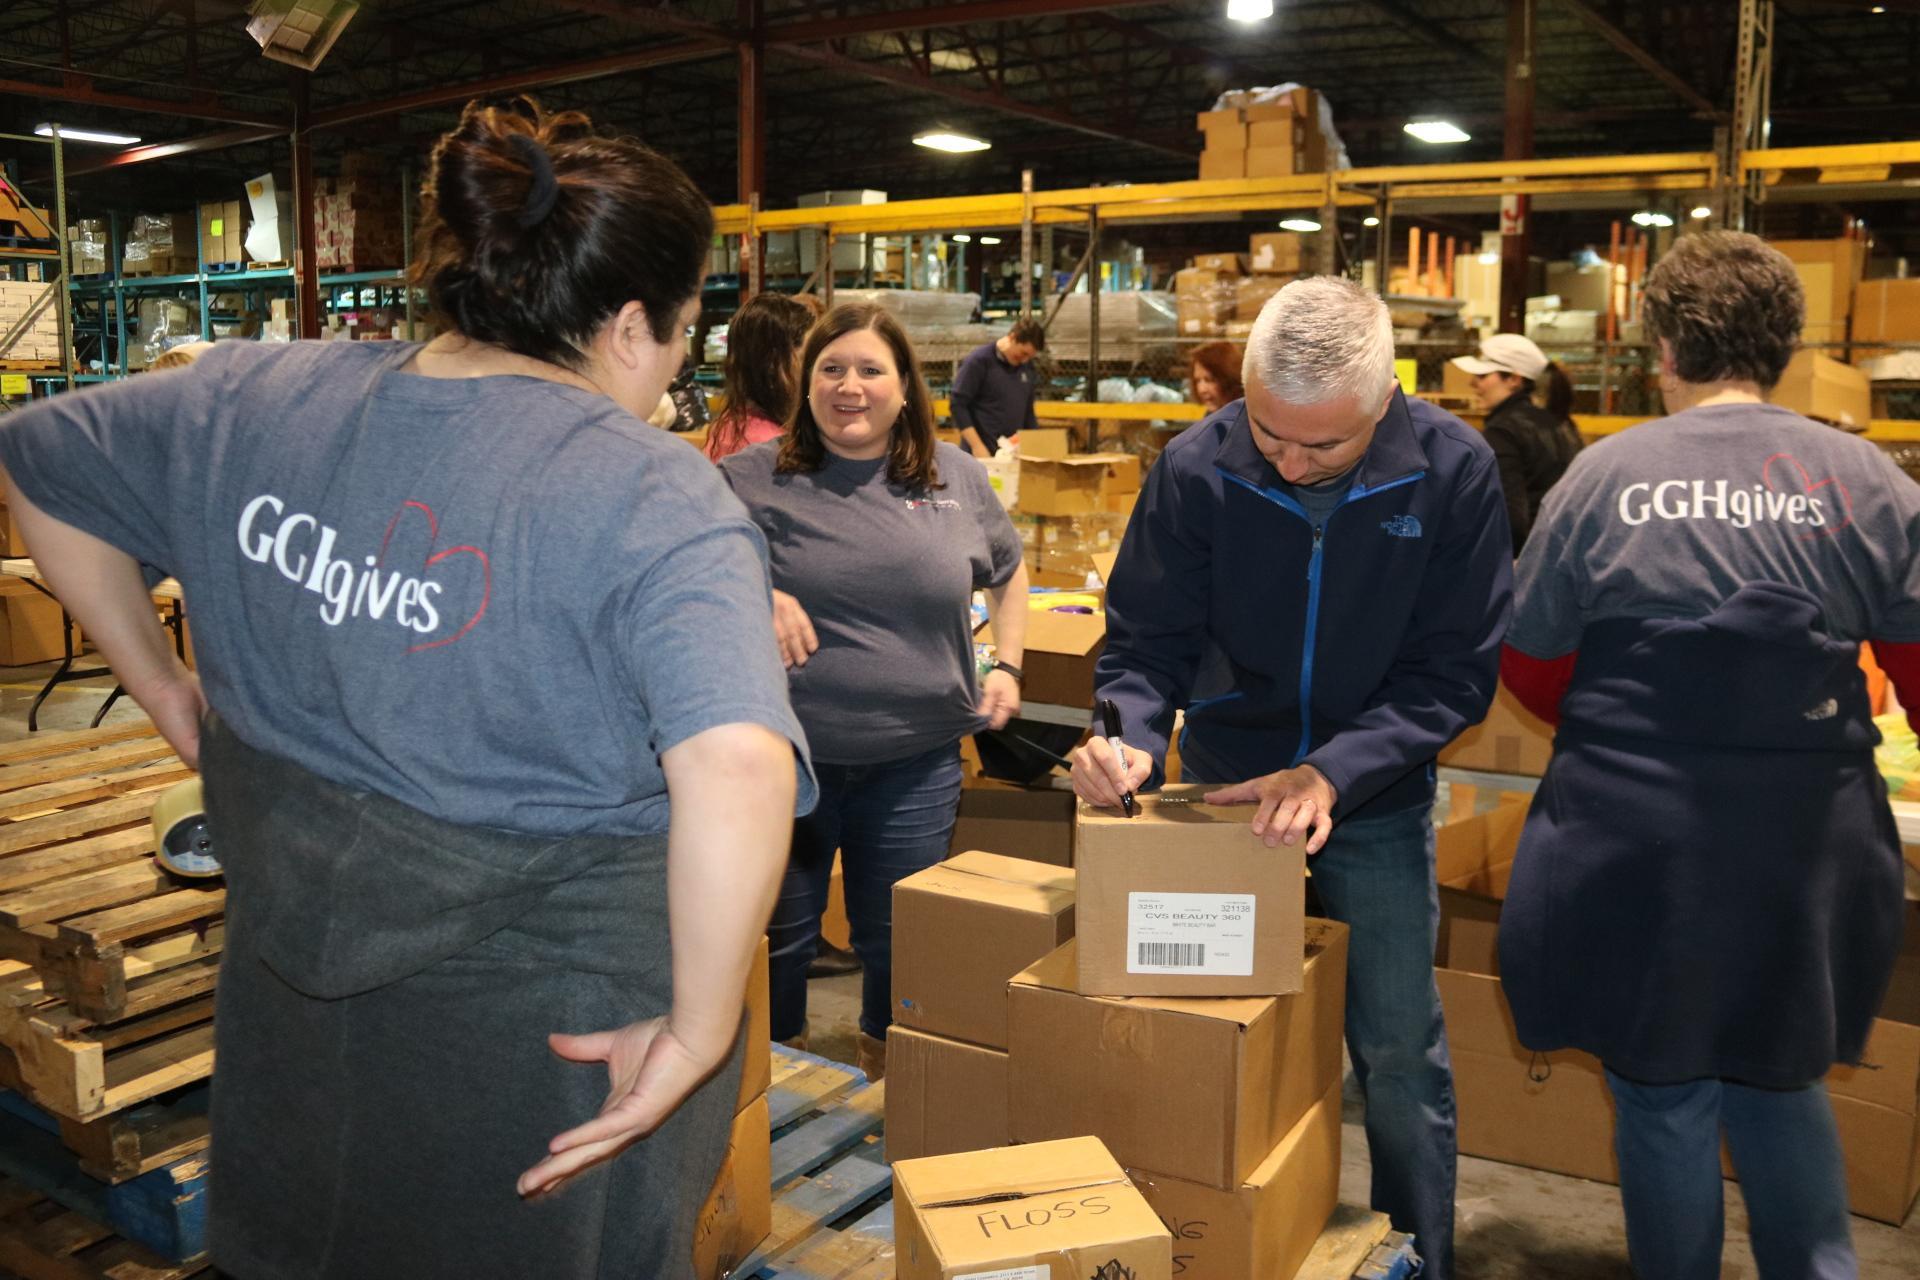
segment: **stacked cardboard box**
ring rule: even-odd
[[[198,264],[196,240],[197,228],[194,214],[190,211],[163,215],[137,215],[133,220],[123,248],[122,274],[129,276],[184,274],[196,271]]]
[[[199,206],[199,231],[203,263],[210,267],[242,264],[246,261],[245,244],[247,206],[245,201],[237,199],[204,203]]]
[[[1284,94],[1237,92],[1224,95],[1214,110],[1198,114],[1196,123],[1204,139],[1198,175],[1201,180],[1276,177],[1325,171],[1328,160],[1327,142],[1320,123],[1318,95],[1312,89],[1296,88]]]
[[[1023,667],[1023,698],[1026,702],[1092,709],[1094,667],[1105,644],[1105,621],[1104,612],[1072,613],[1035,609],[1029,611]],[[992,643],[993,632],[989,625],[978,632],[976,638],[983,643]]]
[[[980,851],[967,851],[898,883],[894,890],[893,1026],[888,1035],[887,1128],[889,1157],[902,1159],[1003,1146],[1009,1143],[1007,1023],[1008,981],[1070,937],[1074,928],[1075,878],[1071,869]]]
[[[736,1102],[736,1113],[723,1166],[695,1223],[694,1268],[697,1280],[722,1280],[764,1240],[772,1230],[770,1120],[766,1094],[771,1084],[770,1013],[768,948],[762,941],[747,988],[746,1057]]]
[[[316,184],[315,229],[316,249],[321,269],[358,270],[400,266],[403,260],[402,217],[398,192],[377,159],[355,153],[344,158],[340,176],[320,179]]]
[[[76,276],[104,274],[107,270],[108,234],[105,220],[84,219],[67,228],[72,271]]]
[[[1853,319],[1853,338],[1856,344],[1892,343],[1920,344],[1920,278],[1865,280],[1855,292]],[[1852,356],[1856,363],[1889,354],[1891,348],[1856,345]]]
[[[1241,275],[1236,255],[1220,255],[1227,262],[1227,268],[1193,266],[1175,273],[1175,297],[1178,335],[1184,338],[1216,337],[1224,333],[1227,323],[1236,317]]]
[[[1436,853],[1442,915],[1436,974],[1447,1021],[1459,1117],[1459,1152],[1604,1182],[1618,1182],[1611,1099],[1599,1061],[1582,1052],[1532,1053],[1520,1043],[1498,974],[1497,923],[1527,809],[1524,799],[1510,799],[1496,807],[1457,818],[1438,827]],[[1844,1152],[1851,1206],[1857,1214],[1899,1225],[1920,1196],[1920,905],[1909,903],[1905,946],[1859,1067],[1835,1066],[1826,1079]]]
[[[1867,253],[1867,243],[1860,239],[1845,238],[1829,240],[1784,240],[1771,243],[1791,260],[1805,292],[1806,314],[1801,341],[1810,346],[1848,341],[1855,291],[1861,280]]]
[[[986,778],[968,778],[962,791],[957,820],[949,847],[954,853],[971,850],[987,851],[1064,867],[1073,866],[1076,800],[1071,790],[1047,785],[1024,786]]]
[[[1014,977],[1009,993],[1010,1129],[1016,1143],[1092,1134],[1103,1141],[1174,1234],[1179,1274],[1205,1279],[1294,1274],[1335,1206],[1339,1171],[1341,1050],[1347,934],[1343,925],[1302,919],[1303,855],[1297,848],[1270,850],[1247,829],[1252,807],[1215,808],[1198,803],[1199,788],[1175,787],[1141,801],[1135,818],[1083,807],[1079,813],[1077,937]]]
[[[1485,720],[1463,733],[1439,753],[1438,763],[1458,768],[1537,777],[1542,776],[1552,753],[1554,728],[1529,712],[1509,690],[1500,685]]]
[[[39,282],[0,280],[0,339],[20,328],[13,342],[0,349],[0,360],[46,363],[59,362],[63,355],[59,333],[58,300],[52,284]]]

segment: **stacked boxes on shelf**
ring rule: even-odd
[[[1184,338],[1230,338],[1244,340],[1265,302],[1307,268],[1307,248],[1300,234],[1291,231],[1252,234],[1247,253],[1221,253],[1195,256],[1189,267],[1175,274],[1175,292],[1179,335]]]
[[[236,199],[204,203],[199,206],[199,227],[202,261],[210,269],[242,266],[246,262],[245,241],[247,203]]]
[[[0,360],[34,363],[58,363],[63,356],[59,335],[58,302],[54,285],[45,282],[0,280]],[[4,342],[9,334],[14,334],[12,342]]]
[[[1328,150],[1320,119],[1320,103],[1316,91],[1298,86],[1288,91],[1233,91],[1222,96],[1214,110],[1198,114],[1196,123],[1204,139],[1198,174],[1200,180],[1277,177],[1320,172],[1327,168]]]
[[[402,220],[399,193],[378,159],[354,152],[344,159],[340,176],[320,179],[316,184],[315,235],[320,270],[357,271],[401,266],[403,261]]]
[[[98,219],[83,219],[68,228],[68,240],[72,273],[76,276],[103,275],[108,269],[108,234],[106,221]]]
[[[197,231],[195,216],[191,211],[160,215],[138,215],[133,219],[122,253],[122,274],[128,276],[154,276],[192,273],[198,269],[196,241]]]

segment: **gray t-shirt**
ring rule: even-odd
[[[805,665],[790,670],[790,693],[816,762],[868,764],[903,759],[956,740],[981,726],[969,607],[973,589],[1005,584],[1021,563],[1021,544],[1008,516],[992,492],[984,467],[963,451],[942,443],[935,454],[942,489],[912,493],[887,481],[885,458],[856,463],[831,455],[817,472],[780,474],[774,470],[781,442],[773,440],[736,453],[719,467],[767,538],[774,587],[794,595],[809,616],[821,646]]]
[[[1737,588],[1761,580],[1801,587],[1823,601],[1827,633],[1841,640],[1920,641],[1920,488],[1881,451],[1866,441],[1768,404],[1732,404],[1698,408],[1632,428],[1581,452],[1547,497],[1517,567],[1516,608],[1505,642],[1534,657],[1556,658],[1577,648],[1586,625],[1611,618],[1699,618],[1717,609]]]
[[[670,816],[660,754],[721,723],[756,722],[795,743],[803,813],[814,793],[774,642],[762,538],[698,451],[584,390],[519,376],[444,381],[396,372],[418,349],[413,344],[340,342],[275,345],[220,342],[191,368],[54,398],[4,420],[0,461],[36,505],[182,581],[207,700],[243,741],[345,785],[378,792],[447,821],[539,834],[664,832]]]

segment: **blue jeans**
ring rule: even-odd
[[[1425,1261],[1424,1280],[1452,1280],[1457,1156],[1455,1098],[1442,1009],[1433,970],[1438,924],[1434,837],[1429,807],[1423,806],[1336,823],[1323,850],[1308,861],[1315,889],[1328,916],[1350,927],[1345,1014],[1346,1044],[1365,1099],[1365,1120],[1372,1174],[1371,1205],[1391,1218],[1395,1228],[1415,1235],[1415,1247]],[[1187,781],[1226,781],[1187,776]]]
[[[799,1037],[806,1026],[808,968],[817,954],[819,925],[827,901],[834,852],[840,850],[851,943],[863,966],[862,1032],[882,1039],[891,1021],[891,913],[893,884],[946,858],[961,793],[962,775],[957,742],[907,759],[872,765],[815,764],[820,799],[811,814],[796,821],[787,872],[769,927],[771,1035],[778,1041]]]
[[[1716,1280],[1721,1273],[1723,1188],[1719,1141],[1723,1125],[1748,1211],[1751,1243],[1762,1280],[1851,1280],[1859,1274],[1851,1242],[1844,1163],[1824,1082],[1792,1090],[1768,1090],[1714,1078],[1662,1085],[1640,1083],[1606,1071],[1617,1106],[1616,1140],[1630,1255],[1635,1272],[1646,1280]]]

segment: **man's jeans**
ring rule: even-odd
[[[1631,1260],[1643,1280],[1718,1280],[1723,1240],[1723,1187],[1719,1148],[1722,1125],[1748,1210],[1751,1244],[1762,1280],[1852,1280],[1859,1274],[1851,1241],[1844,1163],[1824,1082],[1793,1090],[1768,1090],[1713,1078],[1666,1085],[1637,1083],[1608,1070],[1607,1079],[1617,1103],[1616,1141]]]
[[[884,1038],[891,1021],[891,909],[893,884],[946,858],[960,797],[963,776],[956,742],[905,760],[858,766],[815,764],[820,799],[811,814],[796,821],[788,868],[769,928],[771,1036],[777,1041],[799,1037],[806,1025],[808,968],[817,953],[819,923],[827,901],[834,852],[840,849],[851,944],[863,965],[863,998],[859,1029],[871,1037]]]
[[[1328,916],[1350,927],[1345,1020],[1347,1045],[1365,1100],[1365,1121],[1372,1172],[1371,1207],[1390,1216],[1396,1230],[1411,1232],[1425,1264],[1422,1280],[1452,1280],[1456,1166],[1456,1110],[1449,1054],[1434,969],[1439,914],[1430,808],[1424,806],[1337,822],[1323,851],[1308,860],[1313,884]]]

